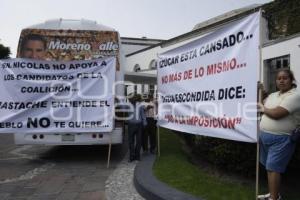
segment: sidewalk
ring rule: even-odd
[[[156,179],[152,172],[152,168],[156,157],[156,155],[150,154],[143,154],[141,161],[128,162],[128,152],[127,154],[111,175],[107,180],[105,184],[105,191],[107,200],[168,200],[203,200],[177,190],[160,181]]]
[[[138,162],[136,161],[128,163],[128,153],[127,153],[121,162],[108,178],[105,184],[105,189],[106,199],[109,200],[144,200],[144,198],[140,196],[138,192],[136,190],[133,183],[134,170]]]

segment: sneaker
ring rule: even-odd
[[[282,198],[280,194],[278,194],[278,198],[275,200],[282,200]],[[273,200],[270,196],[267,200]]]
[[[278,194],[278,196],[277,200],[283,200],[280,194]]]
[[[258,195],[257,199],[260,200],[273,200],[271,197],[270,193],[267,193],[269,194]],[[278,196],[277,200],[282,200],[282,198],[280,194],[278,194]]]
[[[271,196],[269,192],[268,194],[258,195],[257,198],[259,200],[268,200],[270,197]]]

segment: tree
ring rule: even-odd
[[[269,35],[269,39],[276,39],[285,37],[291,35],[296,34],[300,32],[300,1],[298,0],[276,0],[272,2],[264,5],[265,15],[265,16],[268,21]]]
[[[0,44],[0,59],[5,59],[9,58],[9,56],[11,53],[10,48],[8,47],[3,46],[5,45]]]

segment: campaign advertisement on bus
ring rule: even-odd
[[[21,33],[17,53],[17,57],[22,58],[28,58],[55,61],[87,60],[115,56],[117,59],[117,71],[120,70],[119,53],[120,49],[119,44],[119,37],[118,32],[114,31],[73,30],[63,30],[41,29],[24,29]]]

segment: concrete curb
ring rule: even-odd
[[[145,199],[150,200],[203,200],[177,190],[160,181],[156,179],[152,173],[152,169],[155,159],[155,155],[149,154],[150,155],[145,155],[143,156],[141,161],[136,165],[134,172],[134,184],[136,188],[136,189]]]

